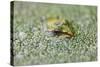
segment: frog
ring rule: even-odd
[[[46,20],[47,32],[51,32],[50,33],[54,35],[52,36],[57,36],[61,37],[70,38],[74,37],[75,32],[74,29],[72,22],[73,24],[73,22],[68,20],[68,19],[57,16],[55,17],[48,17],[44,20]]]

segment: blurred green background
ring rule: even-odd
[[[77,62],[81,62],[96,61],[97,59],[97,7],[95,6],[76,5],[60,4],[41,3],[28,2],[24,2],[16,1],[14,3],[14,14],[13,27],[14,35],[13,43],[14,61],[14,65],[31,65],[36,64],[34,65],[41,64],[47,64],[62,63]],[[42,16],[49,17],[49,16],[52,17],[59,16],[63,18],[63,17],[70,21],[72,21],[74,22],[70,24],[73,24],[76,35],[70,39],[65,38],[63,39],[59,39],[59,37],[53,37],[46,35],[47,34],[43,32],[42,33],[40,17]]]

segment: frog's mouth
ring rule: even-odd
[[[66,38],[70,38],[74,36],[74,33],[70,32],[65,32],[58,30],[51,30],[53,31],[49,31],[47,32],[52,32],[53,35],[56,36],[66,35]]]

